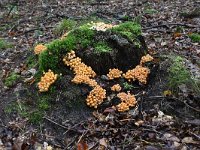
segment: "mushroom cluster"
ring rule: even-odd
[[[121,86],[118,84],[116,84],[112,86],[111,89],[112,91],[116,91],[117,92],[121,91]]]
[[[37,55],[41,53],[41,52],[46,50],[47,48],[47,47],[41,44],[38,44],[34,49],[34,53]]]
[[[137,79],[140,83],[145,84],[147,83],[147,78],[150,72],[150,70],[148,68],[140,66],[141,65],[137,65],[136,68],[135,68],[131,70],[129,70],[124,74],[123,75],[124,78],[128,79],[129,83],[131,80],[135,81]]]
[[[140,61],[140,65],[143,65],[147,62],[149,62],[153,60],[154,59],[151,55],[147,54],[148,55],[143,56]]]
[[[84,75],[77,75],[73,78],[72,82],[76,84],[79,84],[83,83],[88,85],[92,87],[96,87],[98,85],[96,81],[92,79],[91,80],[88,76]]]
[[[92,69],[90,66],[88,66],[82,62],[81,63],[81,58],[77,57],[76,56],[74,51],[73,51],[69,53],[63,58],[64,65],[65,64],[71,68],[69,69],[73,69],[74,73],[77,75],[84,75],[90,77],[95,77],[96,75],[96,74]]]
[[[111,28],[117,25],[107,24],[103,23],[105,22],[96,22],[98,23],[91,22],[92,27],[89,29],[100,31],[106,31],[106,30]]]
[[[120,98],[121,102],[121,103],[117,105],[117,109],[119,112],[123,112],[129,110],[129,108],[135,106],[137,102],[135,96],[130,94],[130,92],[127,93],[123,92],[122,92],[116,95],[118,96],[116,97]]]
[[[77,57],[76,56],[74,51],[72,51],[68,53],[63,59],[64,64],[65,64],[71,68],[74,72],[75,76],[72,81],[72,82],[77,84],[81,84],[83,83],[88,85],[92,87],[93,87],[93,89],[89,94],[87,97],[86,102],[89,107],[92,107],[97,108],[98,105],[101,104],[106,97],[106,90],[104,89],[100,86],[98,84],[94,79],[91,79],[91,78],[96,76],[96,74],[92,69],[92,68],[88,66],[81,62],[81,58]]]
[[[122,73],[123,72],[118,69],[114,68],[115,69],[109,69],[109,74],[108,72],[107,77],[111,80],[116,78],[120,78]]]
[[[92,107],[97,108],[98,105],[101,104],[106,97],[106,90],[101,87],[99,85],[95,87],[93,87],[95,88],[91,91],[87,97],[86,102],[88,106]]]
[[[38,84],[39,90],[40,92],[44,92],[48,91],[49,88],[51,84],[53,84],[56,80],[58,75],[53,73],[51,70],[47,70],[49,71],[43,74],[45,75],[42,77],[41,76],[41,80]]]

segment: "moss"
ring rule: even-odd
[[[54,30],[54,33],[57,35],[61,35],[70,30],[74,28],[75,25],[76,27],[76,21],[68,19],[64,19],[60,22],[59,23]]]
[[[132,22],[128,21],[128,22],[123,23],[118,26],[112,28],[111,31],[117,34],[119,34],[124,37],[128,38],[128,40],[132,41],[135,45],[136,47],[140,48],[141,46],[140,42],[136,37],[140,35],[141,35],[141,27],[138,23],[134,22]]]
[[[111,31],[115,33],[119,34],[126,37],[130,40],[132,40],[136,38],[137,36],[141,35],[141,26],[138,24],[134,22],[127,22],[123,23],[118,26],[112,28]]]
[[[109,45],[105,42],[99,42],[95,44],[94,49],[96,53],[106,53],[112,51],[112,48],[108,46]]]
[[[13,47],[13,45],[2,39],[0,39],[0,50],[3,50],[4,49]]]
[[[70,36],[62,40],[55,40],[48,44],[47,46],[47,50],[42,52],[39,56],[39,68],[41,72],[45,71],[45,72],[49,70],[47,69],[50,69],[57,73],[59,73],[59,64],[62,60],[62,56],[68,52],[76,47],[76,40],[74,36]]]
[[[153,14],[158,13],[158,11],[154,9],[148,8],[144,10],[144,14]]]
[[[49,69],[50,69],[54,71],[56,70],[57,71],[58,64],[59,60],[59,57],[58,56],[54,54],[54,55],[47,51],[45,51],[41,53],[39,57],[39,68],[41,72],[45,71],[45,72]]]
[[[177,91],[178,87],[183,84],[188,84],[191,79],[190,74],[190,73],[184,65],[184,61],[182,57],[178,56],[177,56],[173,59],[172,64],[169,69],[169,82],[168,84],[170,88],[174,91]]]
[[[16,73],[12,73],[5,79],[4,84],[8,87],[10,87],[14,85],[15,83],[16,85],[16,82],[20,77],[21,76],[16,74]]]
[[[74,37],[75,35],[77,44],[80,44],[81,48],[85,48],[92,44],[93,43],[93,39],[95,34],[95,31],[90,29],[91,25],[87,24],[86,24],[82,26],[81,26],[70,33],[69,36],[73,35]]]
[[[26,63],[28,68],[33,68],[34,67],[38,64],[37,60],[37,56],[36,55],[32,55],[28,57]]]
[[[184,27],[182,26],[177,26],[175,32],[180,33],[182,33],[184,31]]]
[[[40,97],[38,101],[38,108],[41,110],[48,110],[50,107],[49,99],[49,95],[44,95]]]
[[[54,72],[59,73],[61,72],[59,68],[60,63],[62,63],[62,59],[65,54],[70,51],[74,49],[79,45],[82,46],[79,48],[85,48],[93,43],[94,31],[90,29],[88,25],[84,25],[70,32],[67,37],[62,40],[55,40],[48,44],[47,46],[47,50],[42,52],[39,56],[39,69],[41,72],[45,71],[45,72],[49,69],[53,70]]]
[[[193,42],[200,42],[200,34],[196,33],[193,33],[189,35],[189,36]]]
[[[18,102],[13,102],[10,104],[6,106],[4,111],[9,114],[14,113],[12,112],[17,112],[18,113],[23,117],[28,117],[29,111],[28,110],[28,106],[22,102],[20,101],[16,101]]]
[[[124,82],[123,85],[125,90],[131,90],[135,87],[127,82]]]
[[[44,114],[44,112],[36,110],[36,111],[31,112],[31,113],[28,118],[29,118],[29,120],[31,123],[38,124],[42,121]]]

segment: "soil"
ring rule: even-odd
[[[198,15],[186,15],[187,17],[181,15],[182,12],[192,12],[200,7],[200,2],[189,0],[167,1],[163,0],[137,1],[126,0],[104,1],[86,0],[79,1],[65,0],[55,1],[51,0],[41,1],[0,1],[0,37],[12,43],[13,47],[0,50],[0,66],[1,70],[0,91],[0,149],[15,149],[19,150],[44,148],[47,144],[56,149],[76,149],[80,150],[91,149],[143,149],[147,150],[170,149],[200,149],[200,134],[199,130],[200,120],[200,107],[198,94],[187,92],[180,92],[175,95],[166,96],[162,93],[168,89],[168,71],[167,69],[170,64],[164,56],[168,54],[174,53],[187,59],[189,64],[187,68],[191,69],[191,63],[198,77],[199,74],[200,58],[200,48],[199,43],[192,42],[188,35],[190,33],[196,33],[200,32],[200,19]],[[96,17],[116,24],[122,22],[133,19],[140,20],[142,27],[143,35],[146,45],[143,45],[144,49],[147,47],[149,53],[153,54],[157,61],[156,65],[152,66],[148,84],[145,86],[134,83],[131,92],[135,94],[138,102],[137,106],[129,111],[124,113],[119,113],[111,108],[113,102],[103,104],[100,109],[96,110],[86,107],[85,100],[90,90],[88,86],[71,84],[73,73],[69,72],[55,83],[56,90],[52,89],[51,97],[47,97],[51,105],[50,109],[44,111],[43,118],[39,123],[32,123],[28,117],[22,114],[22,110],[30,115],[35,114],[36,110],[37,102],[41,95],[38,91],[36,82],[29,84],[24,81],[34,75],[33,69],[37,70],[37,65],[30,68],[27,64],[27,60],[33,55],[33,47],[38,43],[47,43],[60,37],[53,32],[57,23],[63,19],[71,18],[80,21]],[[6,79],[11,72],[17,72],[21,77],[10,87],[6,87],[4,83]],[[101,85],[109,91],[109,87],[116,83],[124,84],[122,79],[114,81],[108,83],[100,74],[97,78]],[[176,35],[178,29],[181,29],[181,37]],[[108,93],[109,98],[114,95]],[[28,108],[23,107],[28,104]]]

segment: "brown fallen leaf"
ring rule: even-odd
[[[198,141],[194,141],[192,137],[185,137],[182,139],[182,143],[191,144],[198,144],[199,142]]]
[[[83,142],[85,141],[80,141],[77,145],[77,150],[88,150],[88,146],[87,143]]]
[[[181,33],[177,32],[175,32],[173,36],[174,38],[181,37],[183,35]]]

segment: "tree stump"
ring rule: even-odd
[[[140,62],[141,57],[144,56],[147,50],[147,47],[145,43],[144,38],[140,35],[138,36],[133,40],[138,41],[136,46],[135,42],[128,39],[127,38],[120,35],[115,34],[111,32],[98,32],[95,36],[95,41],[99,41],[107,43],[112,49],[112,51],[99,53],[96,53],[94,48],[92,47],[88,47],[87,49],[83,50],[77,50],[76,53],[82,60],[83,62],[89,66],[91,66],[94,71],[99,75],[107,74],[110,70],[108,69],[117,68],[125,72],[128,70],[133,68],[139,64]]]

